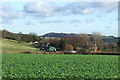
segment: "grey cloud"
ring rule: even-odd
[[[74,2],[72,3],[71,3],[67,5],[56,9],[56,12],[65,12],[66,13],[67,12],[69,14],[88,14],[95,13],[97,8],[98,9],[101,10],[99,11],[110,12],[117,9],[117,3],[113,2]]]
[[[28,23],[27,21],[25,25],[34,25],[36,24],[32,23],[32,21],[28,21]]]
[[[111,28],[113,26],[106,26],[107,29]]]
[[[82,22],[78,19],[75,19],[70,22],[72,23],[80,23]]]
[[[54,20],[53,23],[63,23],[64,21],[60,19],[56,20]]]
[[[2,19],[0,19],[0,24],[2,24]]]
[[[13,21],[8,19],[2,19],[1,22],[3,24],[7,24],[11,25]]]
[[[44,24],[49,23],[53,23],[53,21],[48,21],[42,20],[38,23],[46,23]]]
[[[0,16],[2,16],[2,19],[20,19],[24,18],[24,16],[22,12],[20,11],[15,11],[14,8],[13,8],[8,4],[3,3],[5,4],[1,5],[2,7],[0,10]]]
[[[95,16],[98,18],[100,18],[105,16],[106,15],[99,14]]]
[[[117,6],[118,6],[117,2],[94,2],[93,4],[92,2],[92,7],[98,9],[102,11],[109,12],[116,10],[117,10]]]
[[[58,20],[50,20],[44,21],[46,20],[42,20],[38,23],[63,23],[64,21],[60,19],[56,19]]]
[[[11,12],[15,11],[9,4],[5,3],[0,6],[2,6],[1,9],[3,12]]]
[[[2,21],[3,19],[2,24],[12,24],[12,22],[16,19],[24,19],[26,17],[24,15],[18,12],[19,13],[4,13],[3,11],[2,16]]]
[[[95,13],[97,8],[98,9],[101,11],[108,12],[109,12],[113,11],[117,9],[117,3],[113,2],[73,2],[61,7],[62,6],[57,5],[56,7],[54,4],[47,2],[49,3],[42,1],[38,1],[40,2],[32,2],[28,3],[25,5],[24,6],[23,12],[21,11],[17,11],[8,4],[3,4],[1,9],[0,12],[0,17],[1,15],[3,19],[11,19],[9,20],[18,19],[23,19],[27,16],[38,17],[47,17],[59,15],[63,15],[78,14],[88,14]],[[56,22],[60,23],[60,21],[57,21],[53,23],[58,23]],[[50,21],[46,22],[44,23],[49,23]],[[98,17],[100,17],[99,15]]]
[[[32,2],[34,3],[31,2],[25,5],[24,7],[24,11],[28,12],[29,13],[37,13],[46,12],[44,13],[48,12],[52,12],[54,10],[52,6],[53,5],[48,4],[44,2],[40,1],[41,2]]]
[[[22,19],[26,17],[20,12],[13,12],[5,13],[7,12],[2,12],[2,19]]]
[[[79,25],[74,25],[74,27],[79,27]]]
[[[49,4],[46,2],[41,1],[39,2],[31,2],[25,5],[24,8],[24,12],[28,13],[32,13],[36,16],[40,16],[40,17],[44,16],[48,17],[46,16],[51,16],[52,15],[54,11],[54,7],[50,4]]]
[[[89,8],[90,6],[91,5],[85,2],[84,3],[80,2],[73,2],[75,3],[71,3],[67,5],[56,9],[56,12],[67,12],[69,14],[87,14],[91,13],[91,9]]]
[[[6,23],[10,24],[9,23],[11,24],[14,19],[24,19],[25,17],[24,13],[23,12],[14,10],[14,8],[13,8],[8,4],[4,4],[0,6],[2,6],[2,8],[0,10],[0,17],[1,17],[3,21],[2,20],[2,24],[8,24]]]
[[[113,2],[73,2],[63,6],[62,7],[58,5],[56,7],[54,4],[47,2],[49,3],[42,1],[38,1],[40,2],[31,2],[25,5],[24,8],[24,12],[25,12],[31,16],[38,17],[47,17],[59,15],[63,15],[66,16],[64,15],[77,14],[92,14],[96,12],[98,10],[100,10],[102,12],[111,12],[117,9],[117,3]],[[99,15],[98,17],[100,17]]]
[[[93,19],[87,18],[85,20],[86,23],[90,23],[94,21]]]

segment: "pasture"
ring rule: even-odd
[[[104,55],[76,55],[54,54],[4,54],[3,52],[2,57],[2,75],[3,79],[6,78],[42,78],[104,78],[102,79],[109,78],[118,78],[119,73],[118,68],[118,56]]]
[[[25,43],[26,42],[17,43],[19,42],[15,40],[3,39],[2,40],[2,52],[5,53],[14,53],[27,52],[37,52],[37,47],[36,49],[33,45]]]

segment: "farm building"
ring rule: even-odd
[[[52,52],[56,52],[56,48],[52,46],[47,46],[49,47],[40,47],[39,50]]]
[[[37,45],[40,43],[37,41],[36,41],[32,44]]]

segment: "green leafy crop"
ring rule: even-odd
[[[118,70],[118,56],[104,55],[66,55],[58,54],[60,55],[54,54],[3,54],[2,59],[2,78],[118,78],[119,71]]]

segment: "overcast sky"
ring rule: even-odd
[[[40,1],[38,2],[4,2],[0,3],[0,5],[3,7],[0,7],[0,17],[2,17],[2,21],[1,19],[0,22],[1,24],[2,22],[1,29],[6,29],[12,32],[18,33],[17,32],[27,33],[34,32],[38,34],[38,35],[42,35],[46,33],[53,32],[62,33],[60,32],[69,33],[86,33],[99,32],[104,35],[111,35],[118,36],[118,13],[117,2],[50,2]]]

